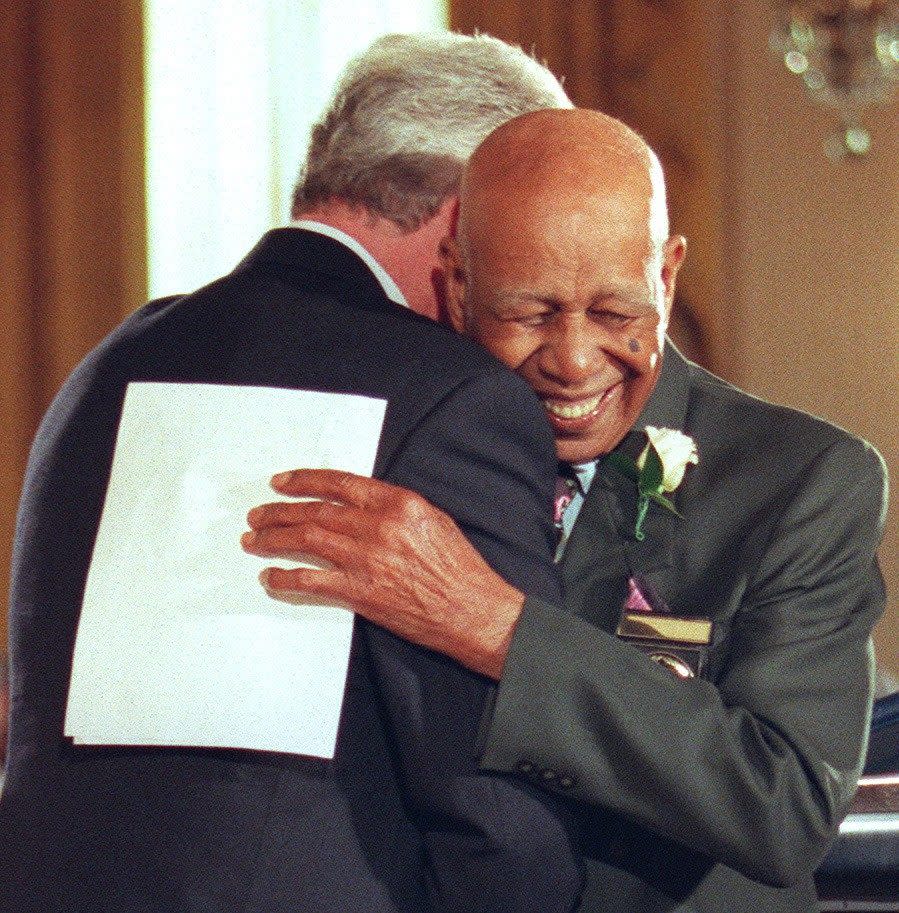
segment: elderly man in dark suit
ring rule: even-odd
[[[415,523],[384,538],[378,527],[395,507],[397,493],[374,482],[336,473],[294,473],[281,490],[344,502],[321,513],[305,507],[263,509],[253,515],[254,547],[264,554],[273,528],[279,541],[300,543],[333,562],[332,571],[271,571],[266,582],[272,593],[296,591],[346,598],[369,619],[499,682],[495,699],[482,723],[481,766],[533,784],[564,801],[577,817],[588,876],[581,910],[653,913],[811,913],[816,907],[811,873],[837,831],[861,771],[872,690],[871,629],[883,607],[884,591],[875,556],[885,516],[885,475],[882,461],[870,445],[819,419],[751,397],[687,361],[664,339],[685,239],[669,235],[661,168],[644,142],[621,123],[593,111],[548,111],[525,115],[498,129],[473,156],[463,184],[457,240],[445,242],[451,320],[527,380],[543,402],[568,484],[557,501],[565,600],[552,602],[477,569],[471,549],[437,513],[416,504]]]
[[[0,808],[0,912],[5,913],[326,913],[419,913],[423,911],[567,913],[576,903],[583,878],[555,800],[522,780],[478,770],[476,738],[489,688],[486,678],[361,622],[357,625],[334,761],[238,751],[73,746],[63,739],[63,717],[80,605],[108,480],[125,389],[130,381],[209,382],[349,392],[388,399],[387,416],[375,474],[420,492],[454,518],[476,548],[478,576],[493,573],[551,602],[561,597],[546,509],[555,465],[551,434],[528,386],[476,344],[413,312],[437,314],[433,275],[439,266],[438,246],[453,217],[460,169],[480,139],[515,113],[569,104],[556,78],[527,55],[492,38],[447,36],[383,38],[351,64],[314,136],[295,202],[296,225],[268,233],[233,273],[186,297],[151,303],[129,319],[77,368],[45,417],[31,456],[16,533],[11,610],[12,712],[7,781]]]

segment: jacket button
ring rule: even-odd
[[[532,762],[528,761],[520,761],[517,765],[517,770],[521,773],[526,774],[530,774],[534,771],[534,766]]]
[[[557,778],[557,774],[554,770],[548,769],[543,770],[541,775],[543,780],[547,782],[551,782]]]
[[[559,784],[560,788],[565,789],[570,789],[575,785],[575,781],[571,776],[565,776],[559,779]]]

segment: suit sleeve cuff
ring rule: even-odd
[[[573,618],[562,609],[535,597],[527,597],[510,644],[501,679],[493,701],[482,721],[480,769],[539,777],[545,769],[539,755],[539,746],[547,736],[540,709],[550,698],[545,693],[547,689],[555,691],[553,680],[559,673],[562,658],[557,656],[556,645],[564,644],[566,623]]]

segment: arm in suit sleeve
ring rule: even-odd
[[[819,454],[806,468],[793,497],[781,513],[744,594],[717,681],[678,680],[628,645],[542,599],[529,599],[511,644],[481,765],[486,769],[511,772],[522,758],[576,781],[566,794],[583,803],[605,807],[758,880],[784,886],[810,872],[831,839],[853,793],[862,764],[872,684],[871,628],[884,605],[884,590],[875,555],[884,521],[886,478],[879,455],[856,440],[845,438]]]
[[[483,710],[494,694],[495,684],[443,656],[416,646],[372,625],[366,625],[368,646],[412,815],[422,832],[427,855],[431,892],[439,909],[461,913],[547,913],[574,909],[583,877],[554,798],[516,779],[478,771],[478,739]],[[485,559],[511,584],[552,601],[560,599],[560,584],[552,558],[554,536],[549,513],[556,462],[552,437],[532,392],[515,377],[504,371],[469,380],[446,397],[410,432],[384,470],[386,479],[417,491],[452,516]]]

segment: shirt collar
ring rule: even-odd
[[[576,464],[570,464],[570,468],[573,473],[579,490],[582,495],[585,497],[589,490],[597,470],[598,458],[588,462]]]
[[[331,238],[344,245],[361,258],[380,284],[385,294],[391,301],[404,307],[409,307],[407,300],[395,282],[373,256],[354,238],[345,232],[333,226],[313,220],[298,220],[291,223],[291,227],[297,228],[318,233]]]

